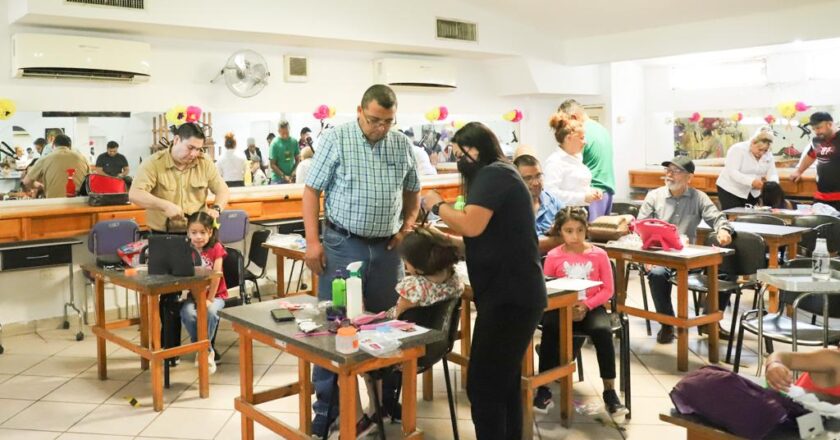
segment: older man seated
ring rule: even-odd
[[[561,243],[560,236],[550,231],[558,211],[565,207],[563,203],[543,189],[543,174],[539,160],[535,157],[534,152],[530,147],[520,145],[515,154],[514,164],[526,184],[531,194],[533,207],[536,221],[535,225],[539,240],[540,253],[544,254]]]
[[[638,215],[638,219],[656,218],[675,225],[680,233],[688,236],[690,242],[695,242],[697,225],[703,220],[715,230],[719,244],[725,246],[731,243],[733,230],[725,216],[710,199],[708,195],[690,186],[695,167],[690,158],[683,156],[661,163],[665,170],[665,186],[653,190],[648,193]],[[675,316],[671,298],[671,270],[665,267],[653,266],[648,269],[648,281],[657,313]],[[671,343],[675,338],[673,326],[664,324],[657,335],[657,342],[664,344]],[[719,295],[719,307],[722,312],[729,303],[729,295]],[[721,331],[721,337],[728,337],[725,333]]]

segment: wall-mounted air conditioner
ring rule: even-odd
[[[393,86],[404,86],[430,88],[455,89],[457,85],[455,67],[446,61],[402,58],[385,58],[374,61],[374,77],[376,82]]]
[[[42,34],[21,33],[13,35],[12,76],[19,77],[61,78],[131,82],[144,82],[148,80],[151,72],[150,66],[151,48],[149,44],[141,42],[74,36]]]

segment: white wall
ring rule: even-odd
[[[611,63],[610,70],[610,91],[609,120],[612,127],[611,132],[613,141],[614,165],[616,184],[616,193],[615,198],[627,198],[629,194],[629,170],[643,166],[647,158],[645,152],[647,118],[646,117],[646,102],[644,94],[644,69],[637,63],[629,62]]]

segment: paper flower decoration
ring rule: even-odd
[[[504,120],[515,123],[521,121],[523,117],[523,113],[518,109],[515,109],[510,111],[503,114],[502,117]]]
[[[810,122],[810,116],[802,116],[799,121],[799,125],[802,126],[804,126]]]
[[[695,112],[688,118],[689,122],[696,123],[700,122],[703,119],[701,114],[699,112]]]
[[[186,121],[187,107],[182,105],[176,105],[168,110],[165,114],[165,117],[168,124],[173,125],[180,125]]]
[[[7,99],[0,99],[0,120],[5,120],[11,117],[16,111],[16,106],[13,100]]]
[[[185,118],[186,122],[191,123],[196,122],[200,119],[202,112],[201,108],[194,106],[188,106],[186,109]]]
[[[764,117],[764,121],[769,125],[773,125],[776,121],[776,118],[771,114],[769,114]]]
[[[461,128],[465,125],[466,125],[466,121],[460,120],[453,120],[451,124],[452,127],[457,130]]]
[[[737,123],[743,120],[743,113],[739,112],[736,113],[730,116],[730,120],[731,120],[736,123]]]
[[[778,104],[777,109],[780,115],[786,119],[790,119],[794,118],[797,112],[796,107],[796,103],[793,101],[789,101]]]
[[[806,111],[811,108],[810,107],[810,106],[801,101],[797,101],[795,104],[795,108],[797,112],[801,112]]]
[[[431,109],[424,114],[424,117],[430,122],[438,121],[446,119],[448,116],[448,108],[444,106],[439,106]]]
[[[334,116],[336,112],[335,107],[326,105],[327,104],[322,104],[316,108],[315,112],[313,112],[313,117],[319,120],[323,120]]]

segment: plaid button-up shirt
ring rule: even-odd
[[[365,237],[388,237],[398,232],[402,223],[401,216],[403,191],[420,192],[420,183],[409,139],[399,132],[389,131],[385,138],[373,145],[367,141],[356,120],[336,127],[325,134],[319,143],[305,185],[325,193],[325,204],[326,218],[331,222],[357,235]]]

